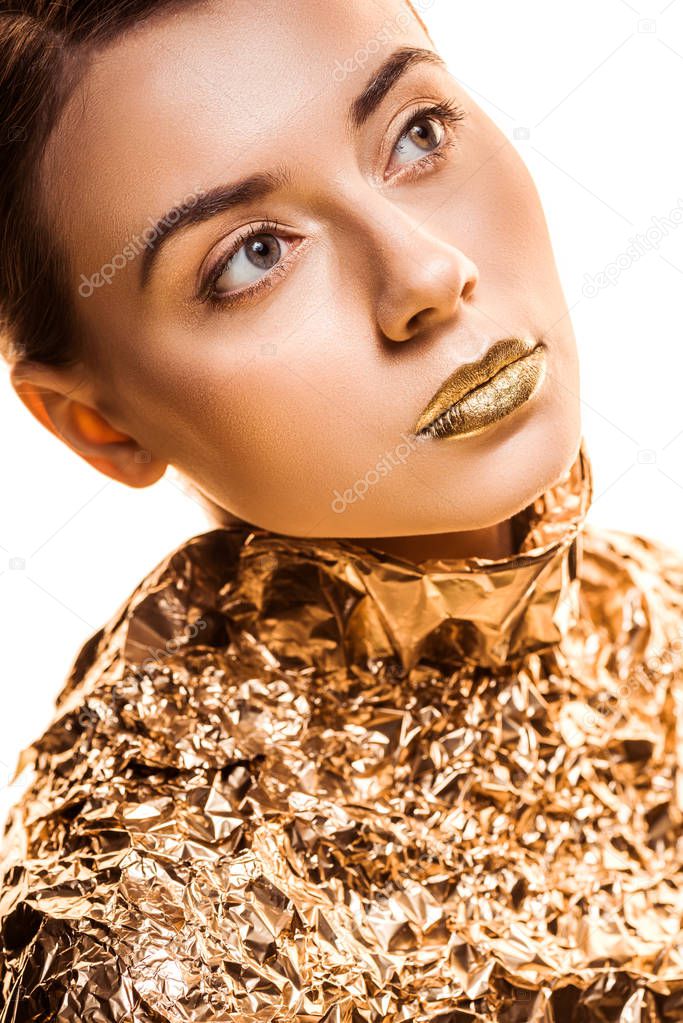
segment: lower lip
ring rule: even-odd
[[[545,346],[540,345],[527,355],[505,366],[484,384],[474,389],[462,398],[426,430],[421,431],[421,436],[430,436],[438,438],[470,436],[479,433],[494,423],[503,419],[531,399],[538,390],[545,376],[546,362]]]

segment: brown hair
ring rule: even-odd
[[[67,258],[54,231],[50,230],[41,199],[43,192],[41,176],[47,143],[69,97],[81,79],[88,61],[97,50],[142,21],[166,12],[171,8],[188,6],[188,0],[69,0],[0,0],[0,150],[3,156],[0,166],[0,352],[10,362],[20,357],[55,366],[73,366],[79,361],[83,343],[70,290]],[[410,0],[406,2],[424,28]]]
[[[0,344],[6,358],[22,357],[53,365],[73,365],[78,361],[81,343],[73,304],[70,299],[66,257],[53,231],[49,231],[42,201],[41,170],[48,140],[91,55],[137,22],[172,5],[164,0],[120,0],[103,4],[93,0],[0,0],[0,140],[4,156],[0,170]]]

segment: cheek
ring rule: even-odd
[[[349,487],[386,452],[397,448],[403,431],[409,431],[419,407],[415,375],[390,365],[361,310],[327,306],[306,321],[306,330],[269,349],[258,346],[238,362],[223,356],[194,369],[195,376],[181,412],[184,421],[180,469],[193,476],[218,500],[241,517],[253,521],[256,509],[270,508],[271,521],[312,528],[312,520],[328,513],[334,490]]]
[[[279,345],[274,331],[273,340],[242,348],[238,359],[225,341],[208,347],[218,356],[209,361],[196,359],[179,373],[177,364],[172,378],[155,380],[156,404],[174,430],[165,440],[173,449],[172,462],[216,493],[246,518],[266,492],[278,501],[305,500],[353,472],[368,459],[374,431],[372,419],[382,421],[372,400],[380,380],[370,364],[372,347],[362,351],[362,341],[351,354],[352,339],[367,337],[367,323],[336,335],[329,316],[318,327],[309,319],[307,331]]]
[[[539,296],[542,287],[555,283],[551,241],[540,197],[530,172],[514,146],[481,110],[465,143],[462,160],[451,188],[453,198],[443,205],[450,240],[464,249],[479,267],[483,290],[492,281],[500,288],[512,287],[535,291]]]

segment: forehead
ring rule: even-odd
[[[195,189],[260,169],[259,153],[267,146],[269,156],[279,160],[276,141],[291,131],[304,145],[306,124],[323,124],[337,108],[345,114],[348,99],[357,93],[371,70],[396,47],[412,41],[429,46],[427,35],[405,0],[224,0],[174,9],[139,24],[95,56],[66,108],[48,149],[53,194],[48,182],[47,203],[55,199],[58,223],[91,232],[93,214],[103,235],[119,240],[135,214],[142,226]]]

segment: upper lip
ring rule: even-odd
[[[428,427],[464,396],[477,387],[482,385],[507,365],[527,355],[540,344],[534,339],[526,337],[507,337],[494,342],[481,359],[461,365],[448,377],[431,398],[415,424],[414,433],[417,434]]]

